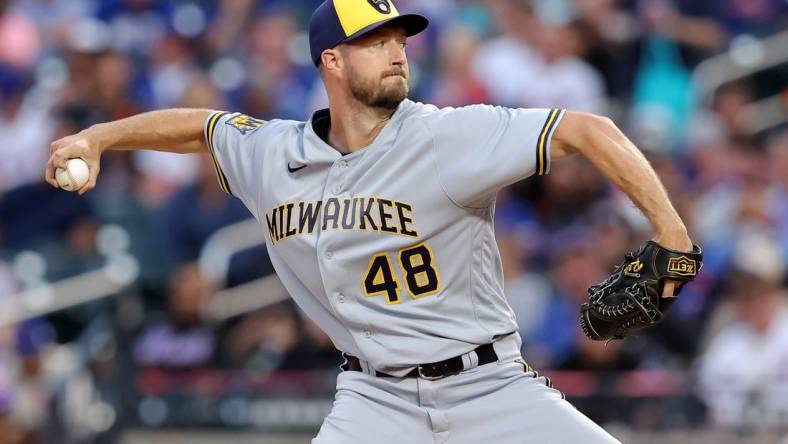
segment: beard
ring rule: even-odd
[[[364,78],[360,75],[351,67],[349,73],[348,79],[351,92],[356,100],[370,107],[379,108],[389,110],[395,110],[398,106],[408,95],[409,91],[409,87],[406,75],[404,69],[391,71],[385,73],[378,79]],[[404,78],[393,77],[398,81],[388,82],[384,86],[383,82],[386,78],[395,74],[401,74]]]

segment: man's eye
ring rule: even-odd
[[[378,47],[384,47],[385,45],[385,41],[380,41],[378,42],[377,42],[375,46]]]

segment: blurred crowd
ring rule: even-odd
[[[698,280],[685,289],[666,322],[626,341],[601,344],[585,340],[577,326],[577,310],[589,284],[600,281],[623,256],[650,236],[649,224],[627,199],[578,157],[555,162],[548,177],[527,180],[501,192],[497,205],[497,228],[508,296],[524,336],[524,356],[534,368],[607,372],[635,370],[690,371],[696,395],[708,407],[707,423],[738,430],[788,428],[788,318],[786,276],[788,249],[788,60],[783,53],[767,70],[758,67],[776,49],[761,42],[788,30],[788,2],[778,0],[398,0],[399,11],[417,11],[429,17],[433,26],[409,42],[412,99],[444,106],[489,103],[515,107],[566,108],[611,116],[648,156],[706,258]],[[206,318],[203,309],[217,291],[273,273],[264,248],[252,249],[233,262],[225,281],[213,282],[196,263],[207,239],[221,228],[252,217],[242,204],[221,192],[207,156],[117,152],[105,154],[97,189],[83,196],[55,190],[42,181],[50,141],[98,123],[164,107],[196,107],[240,111],[258,118],[308,119],[314,110],[327,106],[327,97],[309,57],[306,23],[319,0],[0,0],[0,311],[16,293],[103,267],[108,258],[101,240],[106,227],[122,228],[138,271],[130,288],[114,296],[13,325],[0,325],[0,436],[12,443],[32,443],[64,430],[78,440],[115,428],[120,384],[137,368],[187,369],[214,367],[255,371],[336,369],[341,359],[328,339],[288,301],[217,323]]]

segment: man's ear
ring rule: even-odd
[[[323,67],[326,72],[330,72],[341,69],[342,64],[341,55],[340,51],[335,48],[329,49],[323,51],[321,55],[321,60]]]

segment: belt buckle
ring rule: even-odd
[[[431,381],[438,380],[442,379],[446,375],[434,376],[429,376],[424,374],[422,365],[418,365],[420,366],[417,366],[417,372],[420,378]]]

